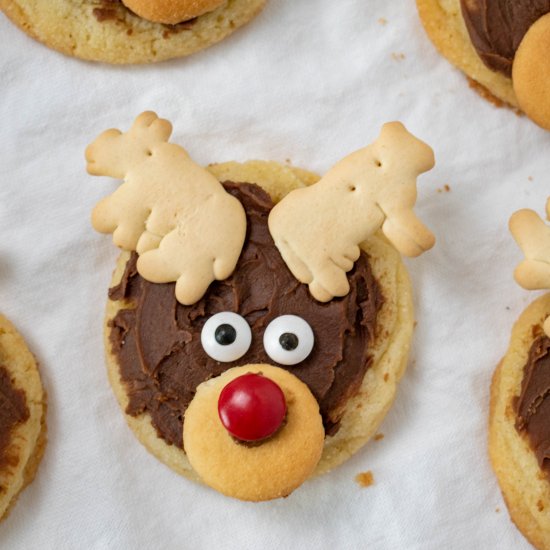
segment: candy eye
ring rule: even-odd
[[[311,352],[314,342],[314,334],[309,324],[303,318],[293,315],[283,315],[273,320],[266,328],[263,341],[265,350],[271,359],[276,362],[283,365],[294,365],[306,359]]]
[[[252,337],[250,328],[244,317],[232,312],[220,312],[209,318],[203,327],[201,334],[201,341],[203,348],[208,355],[215,360],[221,362],[231,362],[236,360],[243,356],[248,350],[250,346]]]

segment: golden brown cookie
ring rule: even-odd
[[[345,461],[372,437],[391,405],[396,394],[397,384],[405,369],[413,330],[412,294],[409,279],[399,254],[388,242],[380,232],[361,245],[369,256],[369,262],[384,297],[384,302],[378,314],[376,334],[371,349],[373,360],[357,393],[346,401],[338,433],[325,439],[322,455],[313,475],[326,472]],[[319,177],[305,171],[271,162],[253,161],[245,164],[233,163],[217,164],[210,167],[210,171],[221,180],[255,183],[266,189],[277,202],[290,191],[315,183]],[[174,445],[169,445],[159,437],[152,423],[148,412],[137,415],[125,414],[127,422],[138,438],[154,455],[177,472],[195,480],[200,480],[183,450]],[[105,342],[109,378],[121,407],[125,412],[129,402],[125,385],[121,382],[119,366],[116,355],[112,353],[109,337],[111,331],[110,324],[120,310],[132,306],[124,301],[108,300],[105,324]],[[118,285],[131,254],[122,252],[112,279],[112,286]]]
[[[226,0],[126,0],[122,0],[125,5],[132,11],[144,19],[155,22],[167,24],[176,24],[191,19],[212,11],[224,4]]]
[[[116,64],[139,63],[150,63],[189,55],[221,40],[253,18],[263,7],[265,0],[228,0],[222,4],[206,0],[204,5],[212,8],[217,4],[216,8],[195,18],[173,25],[149,21],[134,14],[118,0],[84,0],[80,3],[69,0],[0,0],[0,9],[17,25],[29,35],[52,48],[79,58]]]
[[[491,52],[491,44],[503,43],[502,35],[496,38],[496,30],[491,34],[485,25],[477,34],[480,48],[479,53],[474,46],[461,7],[461,0],[416,0],[419,14],[426,32],[440,53],[461,70],[475,83],[474,88],[480,90],[484,96],[498,105],[504,103],[514,108],[522,110],[535,122],[546,129],[550,129],[550,122],[548,101],[542,90],[548,88],[548,57],[545,53],[549,39],[549,25],[535,16],[530,29],[524,29],[520,24],[516,30],[517,36],[507,36],[505,40],[507,55],[506,59],[501,58],[499,53]],[[475,20],[482,21],[484,16],[478,11],[497,4],[498,0],[468,0],[464,2]],[[538,6],[531,11],[544,14],[544,6]],[[523,30],[528,30],[521,42],[515,43]],[[529,11],[529,6],[525,4],[518,4],[519,8]],[[481,50],[486,60],[492,61],[492,65],[486,64],[481,57]],[[497,69],[499,62],[503,67]]]
[[[5,517],[15,503],[19,494],[33,479],[44,451],[46,440],[46,396],[42,386],[35,358],[28,349],[23,339],[10,322],[0,315],[0,518]]]
[[[512,75],[514,90],[522,110],[535,122],[542,127],[550,130],[550,13],[538,20],[529,30],[523,39],[516,53]]]
[[[550,314],[550,293],[541,297],[528,306],[514,325],[508,350],[494,374],[491,389],[489,432],[489,450],[491,462],[513,521],[529,541],[536,547],[542,550],[550,550],[550,478],[541,470],[534,451],[526,435],[516,430],[516,400],[520,396],[525,364],[527,363],[530,349],[537,335],[541,335],[543,322]]]
[[[281,368],[263,364],[235,367],[200,385],[185,414],[183,441],[189,462],[205,483],[226,495],[243,500],[258,501],[268,500],[287,496],[300,485],[312,474],[321,456],[325,435],[318,403],[307,386],[292,374]],[[230,381],[249,373],[260,373],[277,384],[283,391],[287,406],[286,423],[276,434],[260,445],[252,446],[236,443],[221,423],[218,416],[218,403],[221,392]]]

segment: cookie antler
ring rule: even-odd
[[[297,279],[309,285],[311,294],[319,301],[326,302],[337,296],[344,296],[350,291],[346,274],[360,255],[359,245],[380,228],[386,236],[399,251],[408,256],[417,256],[434,245],[435,237],[414,214],[413,207],[416,201],[416,177],[434,167],[434,156],[431,148],[408,132],[400,122],[392,122],[384,125],[378,138],[374,143],[349,155],[340,161],[316,184],[310,187],[293,191],[274,207],[269,217],[270,232],[286,264]]]
[[[137,251],[140,256],[137,263],[138,272],[147,280],[157,283],[176,281],[176,297],[182,304],[191,305],[201,298],[212,281],[226,279],[234,270],[244,242],[246,227],[246,217],[241,203],[226,192],[216,178],[203,168],[192,161],[186,151],[179,145],[168,143],[172,125],[151,112],[146,112],[138,116],[130,130],[125,133],[115,130],[106,130],[85,150],[89,173],[93,175],[107,175],[125,180],[114,193],[98,203],[92,214],[92,224],[98,232],[113,233],[113,241],[120,248]]]
[[[512,234],[525,256],[525,260],[518,265],[514,272],[514,277],[517,283],[524,288],[529,290],[550,289],[550,226],[546,225],[535,211],[528,209],[522,209],[512,215],[509,222],[509,227]],[[550,338],[550,317],[544,323],[545,332]],[[550,219],[550,197],[546,205],[546,211],[547,219]]]
[[[109,129],[102,133],[86,150],[87,169],[90,174],[105,176],[121,179],[125,177],[129,170],[144,159],[144,155],[151,155],[155,147],[168,141],[172,131],[172,126],[170,122],[160,118],[153,112],[144,112],[137,117],[129,131],[124,133],[117,129]]]

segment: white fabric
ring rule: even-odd
[[[542,214],[547,195],[550,135],[508,110],[495,108],[470,90],[463,76],[437,54],[419,24],[413,2],[386,2],[382,0],[303,1],[271,0],[263,13],[248,26],[215,47],[184,60],[139,67],[115,67],[83,62],[58,54],[35,42],[0,15],[0,310],[17,325],[38,357],[49,398],[47,451],[35,481],[24,491],[9,518],[0,525],[0,546],[12,549],[189,548],[411,549],[530,548],[510,520],[488,461],[486,444],[489,385],[493,369],[505,351],[513,321],[537,293],[524,291],[513,282],[512,272],[521,255],[506,227],[513,210],[528,206]],[[380,429],[385,439],[371,443],[337,471],[306,484],[287,499],[258,505],[236,502],[177,476],[145,451],[127,427],[108,383],[103,360],[102,325],[106,293],[117,253],[109,238],[93,232],[89,220],[93,205],[117,187],[115,181],[87,176],[83,154],[86,144],[107,127],[128,128],[136,114],[151,108],[174,123],[175,137],[199,163],[255,158],[279,160],[322,172],[346,154],[373,141],[384,121],[398,119],[435,149],[437,166],[419,180],[418,214],[438,237],[435,249],[407,263],[415,288],[417,327],[409,368],[400,386],[396,403]],[[374,472],[375,485],[360,489],[353,477],[365,470]]]

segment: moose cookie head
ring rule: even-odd
[[[529,290],[550,289],[550,227],[546,225],[535,211],[523,208],[512,215],[509,225],[513,236],[525,255],[525,260],[518,265],[514,273],[515,280],[524,288]],[[550,338],[550,317],[544,323],[545,332]],[[546,204],[546,211],[547,219],[550,219],[550,197]]]
[[[231,163],[218,171],[241,183],[219,182],[213,173],[195,164],[182,147],[168,143],[170,124],[144,112],[125,135],[112,129],[102,135],[87,149],[89,172],[123,177],[124,182],[95,208],[92,221],[98,231],[112,232],[115,244],[127,250],[115,275],[108,312],[108,361],[115,390],[130,424],[149,449],[179,472],[196,477],[224,494],[246,500],[265,500],[288,495],[315,471],[324,470],[346,459],[371,436],[393,399],[395,386],[405,366],[413,322],[408,281],[396,249],[414,256],[433,245],[433,237],[412,212],[416,196],[416,176],[434,165],[431,150],[397,123],[387,124],[376,142],[341,161],[315,184],[307,187],[299,180],[302,171],[279,167],[273,172],[296,187],[276,205],[260,186],[271,165],[265,162],[256,172]],[[378,391],[380,396],[367,408],[364,400]]]

